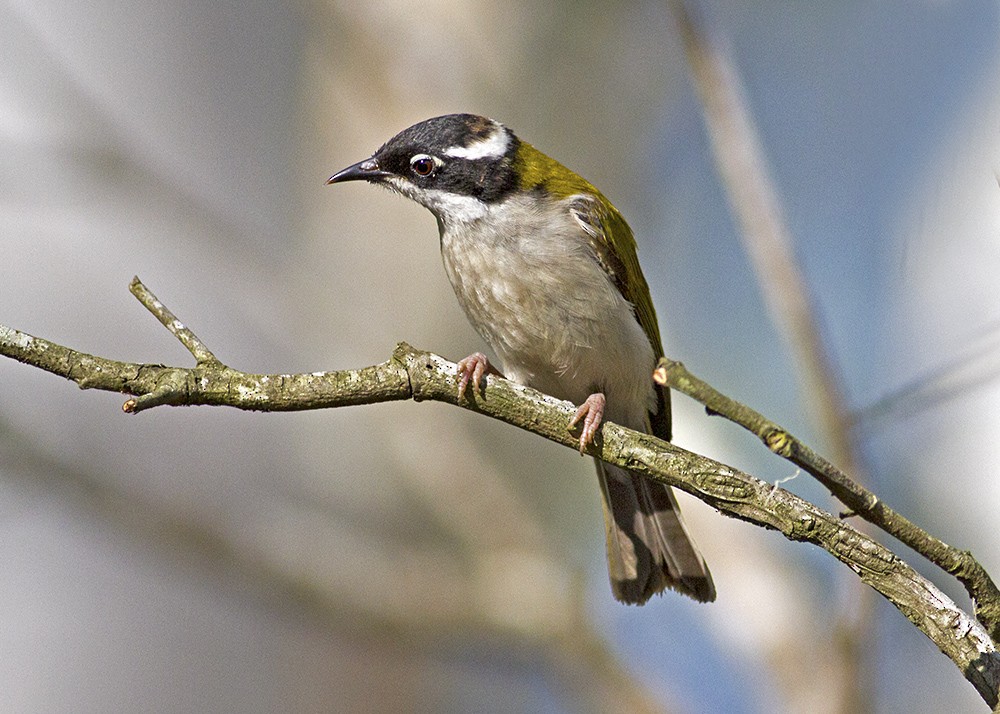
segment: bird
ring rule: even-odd
[[[436,217],[444,269],[465,314],[497,359],[496,365],[480,351],[458,362],[459,398],[470,388],[478,390],[488,374],[498,375],[579,406],[568,427],[580,427],[580,453],[599,436],[603,420],[671,440],[670,392],[651,379],[657,361],[664,353],[651,295],[640,267],[633,232],[619,211],[594,185],[523,140],[498,121],[461,112],[426,119],[396,134],[369,157],[330,176],[328,185],[360,180],[392,190],[427,208]],[[716,590],[706,563],[689,536],[671,488],[595,458],[604,515],[608,569],[613,597],[624,603],[641,605],[668,587],[703,603],[715,600]]]

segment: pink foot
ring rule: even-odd
[[[579,441],[581,454],[583,454],[587,446],[592,443],[602,422],[606,401],[604,394],[600,393],[594,393],[589,396],[577,410],[569,425],[571,429],[583,418],[583,425]]]
[[[502,376],[500,372],[493,367],[486,356],[480,352],[476,352],[461,360],[457,363],[458,371],[458,395],[460,400],[471,382],[475,390],[481,386],[486,375],[491,374]]]

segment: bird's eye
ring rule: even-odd
[[[411,158],[410,165],[413,172],[422,177],[426,177],[432,173],[436,166],[435,160],[431,156],[424,154],[419,154]]]

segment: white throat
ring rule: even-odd
[[[490,212],[490,205],[475,197],[450,192],[438,189],[428,189],[420,188],[405,180],[394,177],[387,177],[385,182],[398,192],[424,206],[437,216],[446,225],[471,223],[485,218]]]

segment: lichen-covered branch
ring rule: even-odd
[[[482,390],[469,390],[460,400],[456,384],[456,365],[436,355],[400,343],[386,362],[356,370],[290,374],[257,375],[240,372],[222,364],[187,330],[186,335],[199,364],[192,368],[121,362],[83,353],[0,325],[0,353],[75,382],[82,388],[113,391],[132,395],[123,407],[132,414],[158,405],[224,405],[254,411],[291,411],[409,399],[442,401],[483,413],[575,449],[580,443],[567,427],[574,406],[495,376],[488,377]],[[1000,687],[1000,657],[988,632],[937,588],[889,550],[829,513],[798,497],[726,465],[652,437],[608,422],[586,453],[691,493],[725,514],[778,531],[791,540],[811,542],[827,550],[894,605],[941,649],[958,667],[990,706],[996,706]],[[177,321],[145,288],[144,304],[166,325]],[[180,322],[172,332],[180,338]]]
[[[217,363],[188,368],[121,362],[76,351],[37,337],[0,325],[0,354],[4,355],[77,383],[83,389],[95,389],[133,395],[122,407],[127,413],[136,413],[157,405],[221,405],[256,411],[296,411],[409,399],[412,395],[405,370],[393,360],[361,369],[305,374],[251,374],[238,371]]]
[[[811,474],[854,513],[896,538],[962,582],[975,604],[977,618],[987,629],[995,641],[1000,640],[1000,591],[981,564],[970,553],[950,546],[919,527],[884,503],[871,491],[852,479],[844,472],[783,428],[752,409],[724,395],[688,371],[682,363],[663,358],[654,374],[655,380],[693,398],[713,413],[723,416],[758,436],[770,450]]]

